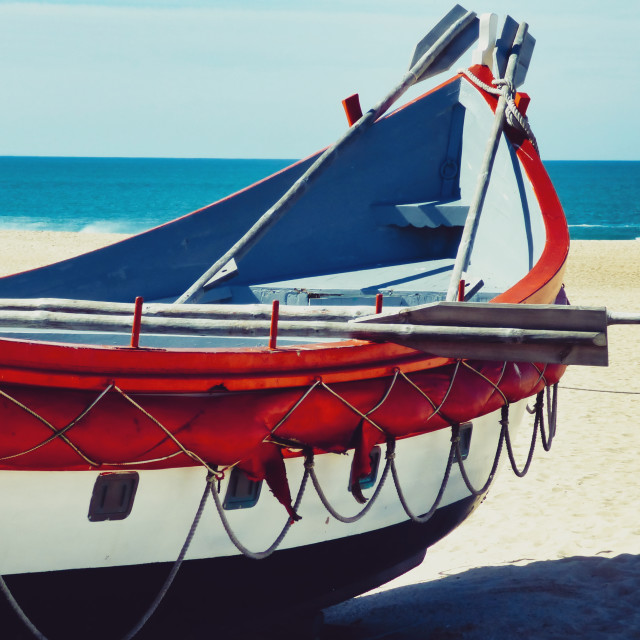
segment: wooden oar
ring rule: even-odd
[[[231,259],[239,260],[259,241],[276,222],[284,216],[305,193],[311,184],[333,161],[342,149],[362,134],[398,100],[412,85],[428,76],[428,71],[435,66],[441,70],[446,63],[450,66],[477,38],[477,18],[475,12],[468,12],[457,4],[418,45],[417,52],[427,44],[427,48],[398,84],[375,106],[346,131],[340,139],[327,149],[270,209],[265,212],[244,236],[237,242],[206,271],[177,299],[175,303],[197,302],[203,294],[205,284],[223,268]]]
[[[436,356],[474,358],[503,361],[561,362],[567,364],[604,364],[602,357],[593,357],[604,352],[606,361],[606,334],[597,330],[564,330],[400,324],[310,321],[283,321],[278,324],[278,335],[310,339],[358,339],[401,344]],[[75,331],[80,332],[107,332],[130,333],[132,324],[131,317],[121,316],[37,311],[33,312],[13,311],[0,311],[0,327],[18,328],[22,332],[26,329]],[[200,318],[155,318],[142,317],[141,329],[145,334],[239,337],[267,337],[271,329],[271,322],[264,320],[212,320]]]
[[[483,207],[489,184],[491,173],[503,130],[506,115],[507,99],[502,94],[498,101],[492,128],[483,159],[474,196],[466,220],[453,269],[446,298],[447,301],[453,301],[457,299],[459,283],[463,273],[468,267]],[[509,83],[513,84],[521,49],[527,35],[528,25],[524,22],[519,25],[512,47],[504,79]]]
[[[310,309],[304,320],[293,319],[299,310],[292,310],[292,315],[278,323],[278,335],[298,339],[357,339],[392,342],[437,356],[497,360],[596,365],[607,365],[607,324],[640,323],[640,315],[607,313],[604,308],[588,308],[554,305],[523,305],[441,302],[372,315],[354,320],[345,317],[320,315],[328,309]],[[0,327],[10,328],[6,335],[21,334],[30,329],[41,331],[104,332],[130,333],[133,305],[117,305],[68,300],[66,306],[58,301],[34,301],[0,300]],[[259,315],[240,318],[232,310],[220,320],[220,310],[207,309],[208,305],[145,305],[141,326],[143,334],[212,337],[267,337],[273,324],[266,317],[264,305],[256,305]],[[48,311],[45,306],[56,306],[67,311]],[[102,312],[95,306],[102,306],[107,312]],[[21,304],[31,303],[31,309]],[[62,334],[60,342],[68,339]],[[158,315],[147,315],[152,310]]]
[[[272,304],[197,304],[181,305],[161,303],[143,303],[143,313],[144,317],[164,317],[238,320],[267,320],[272,317]],[[0,299],[0,311],[43,312],[55,312],[73,314],[83,314],[133,316],[135,303],[108,302],[49,298],[39,299]],[[370,305],[348,306],[323,306],[281,305],[279,313],[282,320],[305,320],[346,321],[361,317],[367,317],[374,313],[374,299]]]

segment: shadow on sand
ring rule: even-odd
[[[454,640],[502,640],[520,638],[561,639],[570,638],[591,639],[640,639],[640,556],[627,554],[614,557],[572,557],[559,560],[472,569],[466,572],[358,598],[325,610],[324,638],[334,640]]]

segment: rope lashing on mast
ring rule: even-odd
[[[486,92],[498,96],[504,96],[506,103],[506,117],[507,123],[511,126],[520,128],[531,142],[535,150],[539,155],[539,150],[536,138],[529,124],[527,117],[520,112],[515,103],[515,97],[516,91],[514,86],[505,79],[494,79],[491,86],[484,82],[467,69],[461,69],[457,72],[468,78],[472,83]]]

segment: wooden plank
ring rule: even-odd
[[[227,319],[231,320],[242,319],[268,320],[271,316],[272,305],[268,304],[246,304],[242,305],[224,304],[196,304],[180,305],[161,303],[144,303],[143,314],[149,317],[161,317]],[[48,298],[39,299],[0,299],[0,311],[47,311],[67,313],[77,313],[128,316],[134,313],[134,303],[124,303]],[[284,319],[346,321],[371,315],[375,308],[372,300],[372,305],[344,306],[309,306],[283,305],[280,309],[280,317]]]
[[[609,312],[607,315],[607,321],[609,325],[616,324],[640,324],[640,313]]]
[[[445,301],[410,307],[395,307],[378,314],[373,313],[373,306],[297,306],[281,305],[279,317],[283,320],[331,321],[353,321],[358,323],[399,324],[534,329],[593,331],[605,333],[608,324],[640,324],[640,314],[622,314],[608,311],[604,308],[556,305],[542,305],[446,302]],[[271,316],[271,305],[265,304],[235,305],[215,304],[178,305],[158,303],[143,304],[143,316],[150,318],[198,318],[214,320],[268,320]],[[85,314],[133,316],[134,304],[47,298],[37,299],[0,299],[0,311],[19,311],[28,313],[38,311]]]
[[[609,316],[605,308],[584,307],[567,305],[538,305],[461,302],[443,302],[434,303],[391,311],[356,319],[356,323],[373,323],[411,324],[478,327],[502,327],[506,328],[593,331],[606,333]]]
[[[486,147],[475,190],[458,249],[446,298],[451,301],[456,300],[458,287],[463,272],[467,270],[470,260],[488,188],[495,159],[504,128],[507,102],[506,96],[502,94],[499,98],[490,135]],[[522,44],[527,34],[528,25],[524,22],[519,25],[510,54],[504,78],[508,82],[512,82],[517,66]]]
[[[608,347],[586,344],[554,344],[541,341],[534,344],[521,343],[517,344],[509,343],[503,344],[461,343],[444,341],[412,340],[403,341],[403,345],[438,356],[458,358],[497,361],[546,363],[551,364],[581,365],[592,366],[608,366]]]
[[[278,324],[278,335],[320,339],[357,339],[392,342],[440,356],[451,357],[481,358],[495,360],[550,362],[576,362],[571,355],[579,352],[582,364],[602,364],[606,359],[606,334],[596,331],[566,331],[512,328],[416,325],[406,324],[283,321]],[[80,331],[103,331],[130,332],[133,319],[125,316],[37,311],[0,311],[0,327],[10,327]],[[182,335],[268,337],[271,323],[265,320],[214,320],[198,318],[154,318],[142,317],[141,328],[142,333]]]

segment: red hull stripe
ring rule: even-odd
[[[2,366],[0,370],[0,468],[49,470],[134,467],[163,468],[198,464],[197,460],[221,467],[237,464],[255,478],[266,478],[283,503],[290,502],[279,459],[284,451],[273,442],[325,452],[355,448],[359,462],[353,478],[366,473],[367,450],[377,442],[433,431],[489,413],[508,403],[527,397],[561,378],[564,366],[541,367],[530,363],[453,362],[396,345],[353,341],[305,345],[295,347],[200,350],[133,348],[53,344],[2,339]],[[553,303],[559,290],[569,247],[568,228],[558,199],[541,161],[529,142],[518,139],[518,132],[507,130],[541,207],[548,240],[539,261],[520,282],[496,298],[496,302]],[[487,68],[475,67],[471,71],[487,83],[491,78]],[[495,110],[496,97],[482,93],[490,107]]]

